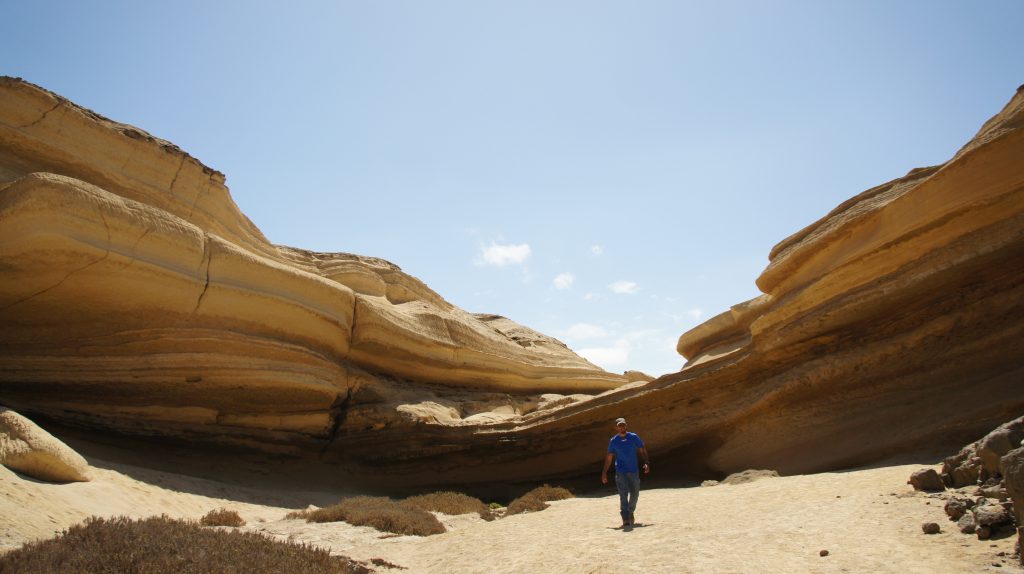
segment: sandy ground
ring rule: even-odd
[[[286,495],[236,487],[187,476],[92,460],[96,478],[89,483],[51,484],[29,479],[0,466],[0,549],[11,549],[32,539],[49,537],[91,515],[141,517],[159,514],[194,519],[219,506],[237,510],[247,521],[245,528],[264,532],[274,537],[310,543],[364,562],[378,557],[407,570],[378,569],[393,572],[453,573],[546,572],[568,573],[639,572],[1022,572],[1012,555],[1015,537],[984,541],[959,533],[943,512],[940,496],[915,493],[905,482],[912,471],[925,465],[900,465],[833,473],[765,479],[741,485],[646,490],[641,493],[636,528],[625,530],[618,526],[617,498],[611,488],[606,495],[555,502],[545,511],[485,522],[473,515],[440,517],[450,531],[431,537],[396,536],[343,523],[313,524],[283,518],[288,511],[314,503],[323,505],[339,497],[328,492],[293,492]],[[939,522],[943,531],[935,536],[922,534],[922,522]]]

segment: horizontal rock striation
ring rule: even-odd
[[[544,393],[598,393],[628,382],[624,376],[606,373],[573,353],[563,344],[496,316],[476,316],[453,306],[421,282],[381,259],[336,253],[317,253],[271,244],[235,206],[221,176],[168,142],[95,114],[41,88],[13,78],[0,78],[0,320],[0,403],[67,422],[148,435],[197,438],[284,452],[325,444],[342,429],[348,410],[368,401],[376,407],[361,417],[371,428],[431,419],[418,405],[448,393],[490,404],[492,395],[509,395],[513,413],[520,412]],[[382,395],[415,401],[411,405],[381,400]]]
[[[624,415],[648,443],[658,473],[722,476],[754,467],[790,473],[832,470],[907,453],[939,455],[1024,412],[1024,205],[1024,91],[1020,93],[946,164],[922,169],[858,195],[776,246],[757,284],[765,294],[739,305],[680,336],[677,350],[689,360],[682,371],[550,410],[528,413],[505,425],[475,430],[435,427],[430,434],[377,434],[379,451],[351,449],[348,454],[411,476],[425,460],[448,475],[481,482],[497,476],[523,479],[596,472],[614,418]],[[418,454],[410,455],[407,444],[421,445]]]
[[[956,435],[975,437],[1024,410],[1024,273],[1024,95],[1019,91],[1009,104],[946,164],[911,171],[906,176],[861,193],[775,247],[757,285],[766,295],[738,306],[680,337],[678,350],[690,360],[682,372],[669,378],[684,383],[714,379],[743,386],[750,405],[732,412],[729,423],[718,428],[708,462],[714,468],[735,469],[766,464],[790,472],[817,470],[877,458]]]
[[[689,360],[682,370],[651,381],[641,373],[608,374],[581,359],[559,342],[498,316],[467,314],[385,260],[348,254],[312,252],[270,244],[232,203],[222,177],[178,149],[139,130],[106,120],[40,88],[10,78],[0,80],[0,316],[0,403],[76,424],[143,435],[195,438],[273,452],[309,453],[316,464],[338,464],[340,481],[359,476],[380,486],[539,480],[598,474],[614,418],[624,415],[650,446],[655,476],[720,476],[756,467],[789,473],[836,469],[908,452],[938,453],[955,447],[1024,412],[1024,116],[1024,93],[1020,93],[950,160],[863,192],[776,246],[757,286],[764,292],[680,336],[677,350]]]

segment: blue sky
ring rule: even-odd
[[[1024,84],[1024,2],[1012,0],[965,2],[729,2],[513,1],[67,2],[0,0],[4,30],[0,37],[0,74],[24,77],[95,111],[173,142],[225,175],[236,202],[273,242],[324,251],[343,251],[389,259],[467,311],[497,313],[558,338],[609,371],[637,369],[656,375],[680,369],[684,360],[673,351],[679,334],[759,292],[754,284],[773,245],[864,189],[949,158]]]

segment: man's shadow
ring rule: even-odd
[[[655,525],[652,523],[636,523],[632,525],[628,525],[613,527],[608,527],[608,529],[619,530],[626,532],[630,532],[637,528],[643,528],[653,526]]]

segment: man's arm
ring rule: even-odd
[[[649,457],[645,447],[639,447],[638,451],[643,461],[643,469],[645,474],[649,473],[650,471]]]
[[[601,476],[601,480],[602,484],[607,484],[608,480],[607,475],[608,470],[609,470],[614,457],[613,453],[609,452],[606,456]]]

